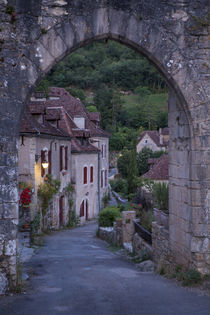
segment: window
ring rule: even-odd
[[[66,146],[65,149],[65,170],[68,170],[68,146]]]
[[[106,159],[107,155],[107,147],[105,143],[104,148],[104,156]]]
[[[43,161],[44,163],[46,151],[45,150],[41,150],[41,177],[44,177],[45,175],[45,170],[42,165]]]
[[[91,166],[90,169],[90,182],[93,183],[93,166]]]
[[[68,146],[60,146],[60,171],[64,170],[68,170]]]
[[[84,167],[83,172],[83,183],[86,184],[87,184],[87,167]]]
[[[60,171],[64,170],[63,169],[63,156],[64,146],[60,146]]]
[[[105,170],[105,187],[107,187],[107,170]]]
[[[101,171],[101,188],[103,188],[103,175],[104,171],[102,169]]]
[[[51,174],[51,152],[49,149],[48,154],[48,164],[49,162],[48,170],[48,174]]]

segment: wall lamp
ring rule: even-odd
[[[45,156],[42,163],[42,167],[45,169],[48,168],[49,164],[49,163],[46,158]],[[37,163],[39,159],[41,156],[42,155],[35,154],[35,162]]]

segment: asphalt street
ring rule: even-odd
[[[106,243],[95,237],[96,225],[92,224],[82,227],[53,233],[45,238],[45,244],[30,260],[27,265],[32,275],[28,281],[28,286],[25,293],[0,298],[0,315],[44,315],[48,314],[93,315],[110,315],[114,314],[127,315],[157,315],[161,314],[172,315],[210,315],[210,298],[200,293],[178,286],[173,282],[153,273],[145,273],[138,271],[134,264],[124,260],[119,256],[109,250]]]

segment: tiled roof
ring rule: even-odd
[[[90,144],[89,141],[83,144],[81,144],[80,140],[76,138],[73,138],[71,142],[71,152],[74,153],[96,153],[100,151],[98,148]]]
[[[161,134],[164,135],[169,135],[169,128],[167,127],[163,128],[161,128]]]
[[[27,108],[24,113],[23,120],[22,118],[20,133],[26,133],[40,135],[40,134],[53,136],[62,137],[68,137],[69,139],[69,135],[63,130],[62,129],[53,127],[52,125],[45,120],[43,123],[39,123],[33,116]]]
[[[61,134],[68,135],[72,140],[72,152],[79,153],[85,152],[90,153],[99,151],[99,149],[93,145],[89,143],[89,137],[94,136],[108,137],[111,135],[94,124],[91,120],[100,121],[100,113],[89,113],[79,99],[72,97],[65,89],[54,87],[49,90],[49,99],[44,100],[34,99],[29,103],[28,108],[29,110],[26,114],[28,119],[24,118],[23,123],[21,128],[21,132],[40,133],[55,135]],[[85,117],[85,128],[83,129],[78,128],[74,121],[74,117]],[[40,125],[33,117],[30,113],[35,114],[41,114],[45,116],[45,121],[43,125]],[[58,128],[53,127],[49,122],[52,121],[57,121]]]
[[[90,112],[92,113],[88,113],[89,117],[91,121],[95,121],[100,122],[101,116],[100,118],[100,113],[98,112]]]
[[[64,107],[68,114],[71,118],[73,120],[75,116],[80,117],[84,117],[85,119],[85,129],[89,129],[91,136],[108,137],[110,137],[110,134],[94,124],[91,120],[91,116],[92,117],[99,119],[101,114],[97,113],[89,113],[86,109],[85,107],[79,99],[72,96],[64,89],[63,88],[51,87],[50,90],[49,96],[58,97],[59,97],[59,100],[53,100],[53,104],[51,100],[47,101],[46,100],[47,106],[55,106],[56,102],[58,103],[57,104]]]
[[[168,156],[167,154],[163,154],[160,158],[156,159],[157,160],[153,167],[146,173],[142,176],[145,178],[147,178],[153,180],[168,180]]]

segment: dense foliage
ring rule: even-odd
[[[169,191],[168,184],[164,183],[154,183],[152,188],[153,194],[155,201],[156,206],[160,209],[167,213],[168,213],[169,205],[168,207],[169,197]]]
[[[130,149],[130,139],[139,135],[138,128],[149,129],[154,129],[167,126],[167,89],[166,82],[153,65],[149,63],[147,59],[131,49],[114,41],[102,42],[95,42],[77,50],[68,56],[54,67],[40,84],[39,88],[48,92],[49,86],[65,87],[74,97],[79,97],[86,106],[89,111],[100,111],[102,120],[100,125],[112,134],[110,141],[110,150],[114,150],[118,151],[124,148]]]
[[[146,58],[133,50],[112,40],[105,44],[105,40],[100,42],[95,42],[84,47],[71,54],[53,68],[47,77],[47,80],[53,85],[62,87],[75,86],[80,89],[96,89],[100,87],[101,83],[105,83],[108,86],[115,86],[126,90],[130,89],[133,90],[136,88],[145,86],[154,89],[161,89],[166,88],[166,82],[156,69],[148,62]]]
[[[156,151],[154,152],[150,149],[145,147],[138,153],[137,158],[138,175],[140,176],[144,174],[149,171],[148,159],[151,158],[159,158],[161,155],[167,153],[164,151]]]
[[[107,207],[102,210],[99,214],[99,226],[105,227],[109,227],[113,226],[114,221],[116,221],[116,219],[121,217],[121,213],[118,207],[111,206],[113,207]]]

